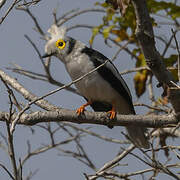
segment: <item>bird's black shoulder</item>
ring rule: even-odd
[[[105,60],[109,59],[108,58],[99,52],[93,49],[88,47],[84,47],[81,51],[81,53],[84,53],[90,57],[94,59],[94,58],[100,61],[101,61],[102,64]]]
[[[102,69],[107,68],[107,64],[110,63],[113,67],[114,70],[118,72],[118,71],[117,69],[111,61],[112,60],[110,60],[105,56],[101,53],[93,49],[88,47],[84,47],[81,51],[81,53],[85,53],[93,63],[95,67],[97,67],[102,64],[107,60],[109,60],[109,61],[106,65],[101,68]]]
[[[111,86],[113,88],[123,97],[125,98],[132,109],[133,112],[135,113],[129,89],[127,85],[112,62],[109,60],[105,65],[98,69],[97,68],[97,72],[101,75],[102,78],[108,82]],[[93,63],[95,67],[97,67],[104,63],[108,58],[99,52],[91,48],[85,47],[84,47],[81,52],[81,53],[85,53]],[[95,110],[96,112],[96,108],[92,108]]]

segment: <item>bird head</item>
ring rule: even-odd
[[[55,56],[62,60],[62,62],[65,56],[66,56],[69,51],[70,37],[67,37],[66,34],[66,28],[64,27],[57,27],[57,26],[53,24],[49,30],[48,29],[48,33],[50,33],[50,38],[47,42],[45,46],[45,54],[41,57],[43,58],[51,56]]]

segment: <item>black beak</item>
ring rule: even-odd
[[[48,54],[46,53],[42,56],[40,57],[43,58],[49,57],[53,55],[54,55],[54,53]]]

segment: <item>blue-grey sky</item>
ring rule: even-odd
[[[26,77],[16,74],[5,68],[8,67],[12,67],[11,62],[19,65],[25,69],[40,73],[44,73],[43,68],[37,54],[24,36],[26,34],[31,38],[38,47],[42,55],[43,54],[45,41],[41,39],[39,34],[34,29],[34,24],[31,18],[24,12],[13,9],[0,27],[0,31],[1,67],[4,71],[18,80],[26,88],[38,96],[44,95],[51,90],[55,89],[56,87],[47,83],[30,79]],[[50,150],[50,151],[31,158],[25,165],[23,169],[23,174],[26,175],[31,171],[39,169],[37,173],[32,179],[37,180],[62,179],[60,180],[71,179],[84,179],[83,173],[90,174],[94,172],[78,161],[68,157],[58,156],[58,151],[54,150]],[[59,6],[57,15],[59,16],[68,11],[75,8],[79,8],[81,9],[94,7],[96,1],[86,0],[68,0],[62,1],[54,0],[52,1],[44,0],[30,8],[42,27],[46,32],[53,22],[52,12],[55,7]],[[14,142],[16,155],[17,160],[24,157],[27,151],[27,140],[31,141],[32,150],[43,144],[47,144],[50,142],[46,132],[38,127],[34,127],[35,131],[33,136],[30,129],[24,126],[18,126],[15,132]],[[86,137],[82,141],[90,157],[97,166],[99,168],[106,162],[112,159],[117,154],[120,149],[120,145],[114,145],[97,139],[93,137]],[[52,103],[61,107],[71,109],[75,109],[84,103],[84,98],[64,90],[46,98]],[[84,24],[97,25],[101,23],[103,13],[89,13],[84,15],[79,16],[66,24],[68,27],[76,24]],[[64,83],[67,83],[71,81],[62,63],[55,58],[53,58],[51,69],[54,78]],[[92,126],[92,130],[102,135],[119,139],[124,139],[121,133],[125,129],[120,127],[113,128],[112,130],[106,127],[94,125]],[[114,55],[118,48],[112,45],[112,49],[104,45],[102,36],[98,36],[95,40],[93,47],[98,50],[106,56],[110,58]],[[135,62],[128,55],[121,51],[115,63],[120,72],[133,66]],[[129,172],[129,170],[139,170],[145,167],[131,156],[119,163],[128,164],[128,166],[120,166],[116,169],[124,173]],[[67,33],[74,38],[82,41],[87,44],[91,36],[91,31],[87,29],[76,29]],[[0,81],[0,111],[8,111],[8,96],[3,84]],[[4,151],[0,148],[0,163],[5,164],[8,168],[12,170],[9,159]],[[138,101],[134,94],[133,75],[124,76],[132,92],[133,100]],[[0,180],[5,180],[9,179],[6,173],[0,167]],[[2,17],[9,6],[11,2],[8,1],[1,10],[0,13],[0,17]],[[63,140],[68,136],[63,133],[59,133],[55,138],[58,140]],[[6,130],[4,124],[1,123],[0,130],[1,132],[6,134]],[[25,102],[19,93],[15,93],[19,101]],[[147,101],[147,95],[144,95],[139,99],[143,102]],[[170,29],[164,28],[162,32],[166,34],[170,33]],[[74,149],[74,144],[65,146],[66,149]],[[137,113],[144,113],[145,109],[138,108]],[[156,90],[158,96],[161,92],[160,89]],[[88,125],[78,125],[81,127],[88,127]],[[156,46],[161,49],[161,43]],[[31,108],[37,110],[36,105]],[[0,143],[2,140],[0,137]]]

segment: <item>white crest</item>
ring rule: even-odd
[[[58,26],[54,24],[48,29],[48,33],[50,33],[52,39],[56,38],[59,37],[57,38],[62,38],[63,39],[65,37],[66,33],[66,27],[64,26],[58,27]]]

